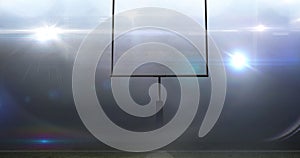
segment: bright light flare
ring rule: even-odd
[[[267,27],[263,25],[259,25],[255,27],[254,28],[255,31],[262,32],[266,30],[267,28]]]
[[[36,29],[35,30],[35,34],[34,36],[36,40],[43,42],[48,41],[57,40],[59,39],[59,35],[62,33],[62,29],[58,28],[54,26],[47,26],[43,27],[40,28]]]
[[[43,139],[39,141],[41,144],[47,144],[51,141],[44,139]]]
[[[231,60],[231,64],[235,69],[240,70],[248,66],[248,61],[246,57],[246,56],[239,52],[237,52],[235,53],[231,55],[230,54]]]

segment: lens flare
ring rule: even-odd
[[[58,28],[54,26],[44,26],[46,27],[42,27],[34,30],[35,33],[34,38],[39,41],[43,42],[48,41],[57,40],[59,39],[59,35],[62,33],[62,29]]]
[[[267,27],[261,24],[262,25],[259,25],[255,27],[254,28],[255,31],[262,32],[266,30],[267,28]]]
[[[248,64],[248,62],[246,56],[239,52],[237,52],[233,54],[229,56],[231,56],[231,64],[235,69],[240,70],[247,66]]]

